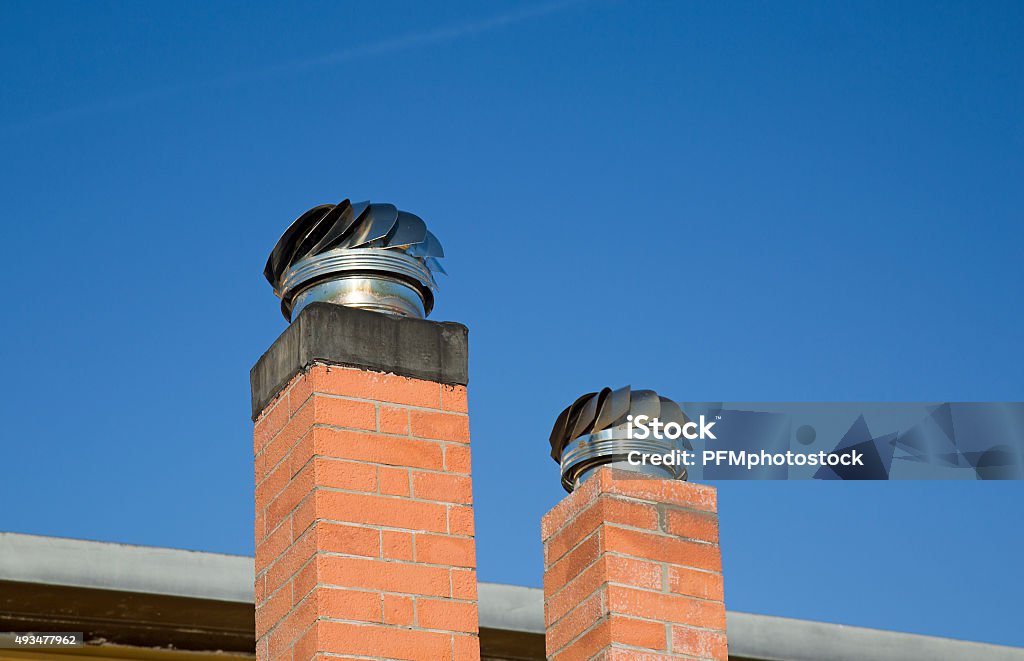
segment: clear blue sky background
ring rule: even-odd
[[[252,553],[252,469],[248,369],[285,326],[260,269],[282,229],[306,207],[347,197],[390,201],[422,215],[445,243],[448,272],[433,319],[463,321],[471,330],[471,395],[480,579],[540,585],[539,517],[563,496],[545,442],[556,413],[583,391],[629,383],[682,400],[1024,400],[1022,213],[1024,207],[1024,6],[1020,3],[638,3],[595,0],[560,4],[440,3],[10,3],[0,4],[0,210],[6,279],[2,326],[0,529],[243,554]],[[1024,578],[1022,483],[720,483],[727,606],[740,610],[1021,645],[1020,596]]]

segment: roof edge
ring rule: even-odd
[[[0,580],[249,604],[253,604],[254,562],[252,557],[12,533],[0,533]],[[727,612],[730,657],[761,661],[928,661],[969,658],[978,661],[1024,661],[1024,648],[748,613]],[[543,591],[538,588],[483,582],[479,583],[479,627],[543,637]]]
[[[231,602],[254,603],[254,560],[250,557],[184,550],[12,533],[0,533],[0,580],[162,595]]]

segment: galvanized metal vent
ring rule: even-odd
[[[277,242],[266,263],[264,274],[281,300],[281,312],[289,321],[307,305],[315,301],[327,302],[408,317],[425,318],[432,311],[436,287],[435,273],[446,273],[437,259],[444,257],[443,247],[421,218],[387,203],[362,202],[353,204],[347,198],[337,205],[327,204],[314,207],[295,220]]]
[[[562,485],[570,493],[601,466],[608,466],[655,477],[686,480],[686,467],[673,465],[632,465],[626,460],[630,452],[664,455],[683,448],[692,449],[688,442],[661,438],[631,439],[629,432],[630,418],[645,415],[650,419],[658,418],[663,423],[675,422],[681,426],[689,421],[677,403],[650,390],[631,390],[629,385],[614,391],[609,388],[583,395],[561,413],[556,420],[550,436],[551,457],[560,464]]]

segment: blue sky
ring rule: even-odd
[[[463,321],[471,330],[471,400],[480,579],[540,585],[539,517],[563,496],[545,443],[556,414],[582,392],[629,383],[686,401],[1020,401],[1024,396],[1022,213],[1024,206],[1024,6],[1019,3],[642,3],[593,1],[542,3],[4,3],[0,9],[0,203],[7,283],[2,322],[1,438],[8,466],[0,482],[0,530],[238,553],[252,553],[252,469],[248,369],[285,326],[261,268],[281,230],[306,207],[347,197],[391,202],[422,215],[446,246],[448,272],[433,319]],[[1019,593],[1024,584],[1022,483],[720,483],[727,606],[732,609],[1020,645]]]

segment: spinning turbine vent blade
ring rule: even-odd
[[[397,223],[387,238],[386,245],[390,248],[407,248],[425,242],[427,231],[425,222],[416,215],[405,212],[399,212]]]
[[[272,282],[278,278],[283,264],[288,258],[285,253],[291,254],[294,250],[296,242],[302,238],[309,229],[310,225],[316,222],[333,208],[333,205],[320,205],[307,211],[294,221],[285,231],[275,246],[268,258],[264,273],[265,277]]]
[[[336,205],[330,204],[314,206],[291,224],[277,242],[266,262],[264,275],[281,301],[282,314],[290,321],[306,306],[314,302],[326,302],[402,316],[425,318],[433,309],[437,275],[446,273],[438,260],[444,256],[443,248],[421,218],[387,203],[351,202],[347,198]]]

